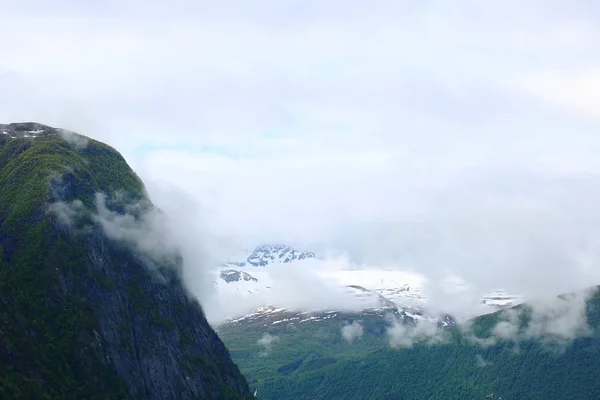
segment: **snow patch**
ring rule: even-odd
[[[278,324],[286,322],[320,321],[327,312],[360,313],[378,315],[395,310],[415,321],[428,321],[445,324],[452,320],[423,314],[422,310],[431,306],[428,294],[429,283],[422,275],[402,270],[367,267],[360,269],[344,269],[337,266],[332,269],[329,260],[317,258],[313,253],[296,251],[287,245],[259,246],[239,257],[237,262],[230,260],[214,271],[214,279],[218,295],[218,304],[212,307],[220,315],[210,316],[212,323],[233,322],[263,318],[278,312],[292,314],[303,318],[291,320],[289,316],[274,319],[269,316],[269,324]],[[481,297],[481,314],[488,312],[490,308],[504,308],[524,302],[521,296],[514,296],[498,290]],[[440,284],[449,293],[460,293],[468,288],[466,283],[458,279],[447,279]]]

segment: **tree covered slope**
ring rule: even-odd
[[[146,195],[143,184],[118,152],[104,144],[85,137],[34,123],[0,125],[0,399],[234,399],[251,397],[246,381],[230,357],[228,351],[206,320],[198,303],[188,297],[177,272],[183,260],[174,253],[160,259],[150,257],[126,237],[109,231],[106,223],[123,218],[132,226],[143,220],[145,214],[155,211]]]
[[[527,304],[476,318],[468,329],[456,327],[419,331],[413,326],[384,323],[381,319],[364,317],[359,320],[361,329],[349,324],[352,320],[329,319],[316,322],[267,324],[257,323],[223,325],[217,330],[252,387],[257,387],[260,399],[457,399],[482,399],[492,393],[506,400],[600,399],[600,293],[597,289],[594,295],[583,304],[582,311],[586,316],[589,329],[572,336],[565,328],[578,313],[564,314],[549,312],[540,320]],[[344,330],[359,334],[343,336]],[[558,324],[550,326],[548,317]],[[530,330],[542,326],[546,331]]]

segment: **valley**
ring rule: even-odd
[[[490,393],[496,393],[504,399],[540,400],[553,399],[597,399],[600,394],[600,383],[596,378],[600,373],[600,367],[597,360],[600,355],[600,293],[597,288],[586,304],[586,316],[590,331],[580,336],[564,337],[547,332],[534,337],[525,333],[532,322],[525,312],[511,329],[524,333],[518,337],[498,336],[501,328],[506,328],[510,309],[475,318],[466,325],[446,324],[426,324],[401,314],[340,313],[318,314],[313,320],[306,315],[296,316],[279,310],[221,325],[217,330],[229,348],[233,358],[247,377],[250,385],[262,399],[463,399],[467,398],[482,399]]]
[[[595,289],[585,292],[585,304],[571,299],[551,305],[526,302],[524,296],[510,295],[500,290],[483,295],[480,301],[479,316],[463,321],[430,306],[423,277],[403,271],[375,269],[333,270],[324,268],[327,264],[316,255],[303,260],[287,254],[306,254],[286,246],[260,246],[260,251],[245,253],[252,262],[229,261],[215,271],[215,282],[222,300],[243,299],[244,304],[254,306],[226,318],[215,327],[254,390],[264,399],[446,399],[483,398],[490,393],[497,393],[504,399],[533,399],[564,398],[595,399],[600,392],[600,384],[589,382],[600,370],[594,358],[600,356],[600,293]],[[300,270],[316,279],[308,281],[327,292],[327,303],[289,301],[290,293],[278,290],[278,284],[290,289],[284,277],[296,277],[294,270]],[[561,329],[579,306],[584,307],[586,330],[570,335]],[[558,386],[553,382],[563,382],[572,374],[574,381]],[[320,299],[325,298],[307,289],[306,294]],[[450,290],[459,291],[464,287],[456,283]]]

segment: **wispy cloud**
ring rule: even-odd
[[[270,353],[274,344],[279,341],[279,337],[278,336],[270,335],[271,334],[265,332],[262,336],[258,339],[257,344],[263,348],[261,352],[260,353],[261,356],[268,356]]]
[[[87,147],[89,142],[89,138],[83,135],[63,129],[61,129],[60,132],[61,137],[77,149],[81,149]]]
[[[363,327],[361,323],[357,321],[354,321],[350,324],[344,325],[341,329],[342,337],[351,344],[355,340],[360,338],[363,334]]]
[[[432,345],[449,343],[451,338],[447,330],[433,322],[426,320],[420,321],[416,324],[404,323],[402,320],[395,318],[390,319],[391,325],[386,329],[389,341],[389,345],[393,348],[410,348],[417,344],[425,344]]]
[[[499,343],[513,342],[517,344],[527,340],[534,339],[547,346],[551,350],[564,351],[575,339],[588,336],[592,333],[587,320],[587,301],[595,294],[596,288],[577,293],[571,293],[563,296],[537,299],[519,308],[505,310],[500,313],[500,321],[493,327],[489,336],[485,337],[477,337],[472,334],[471,328],[468,324],[462,327],[472,342],[485,347],[493,346]]]
[[[493,364],[489,361],[488,361],[479,354],[477,354],[475,359],[477,367],[482,368],[484,368]]]
[[[96,193],[93,207],[87,208],[79,198],[71,201],[60,200],[50,203],[47,208],[48,212],[55,215],[60,223],[67,227],[75,235],[93,232],[93,223],[109,239],[127,245],[138,255],[142,257],[151,270],[160,266],[176,267],[189,291],[205,305],[210,305],[215,301],[215,290],[210,272],[215,263],[212,252],[206,250],[204,246],[210,246],[209,236],[203,236],[194,220],[195,210],[189,203],[185,204],[184,197],[174,197],[170,203],[175,208],[168,208],[166,212],[156,207],[147,200],[131,201],[122,193],[117,192],[109,196],[104,193]],[[59,194],[60,188],[64,184],[60,176],[54,180],[53,189]]]

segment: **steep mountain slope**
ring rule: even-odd
[[[565,302],[554,309],[547,309],[542,318],[527,304],[473,319],[471,328],[452,326],[432,329],[431,325],[421,329],[411,321],[392,318],[385,320],[364,315],[306,323],[291,320],[266,325],[257,320],[239,324],[227,324],[219,327],[219,333],[250,382],[262,399],[483,399],[490,394],[511,400],[600,399],[600,292],[596,287],[595,295],[582,305],[589,329],[581,329],[576,336],[566,328],[573,323],[581,324],[580,316],[575,309],[565,312]]]
[[[189,298],[177,274],[183,260],[175,253],[153,255],[137,244],[131,234],[148,216],[158,214],[147,197],[143,184],[117,151],[104,144],[76,134],[33,123],[0,125],[0,399],[218,399],[251,397],[246,381],[232,361],[226,348],[207,322],[198,303]],[[119,231],[118,221],[126,229]]]

